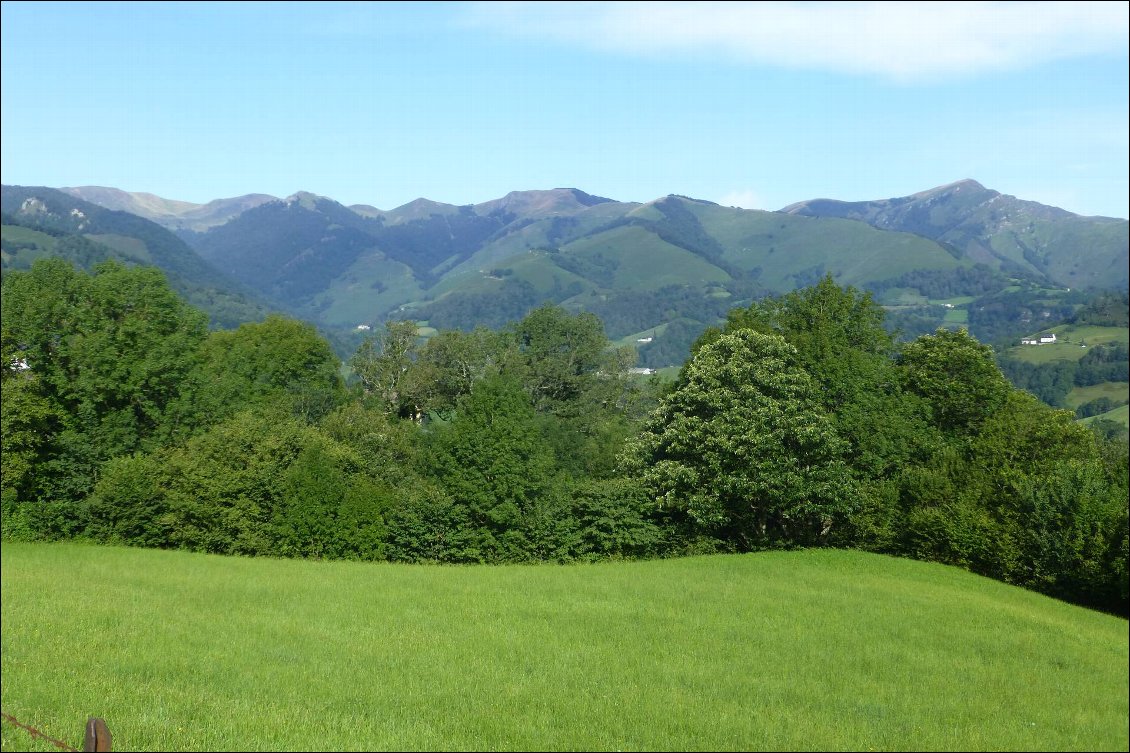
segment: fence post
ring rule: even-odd
[[[88,721],[86,725],[83,749],[84,753],[91,753],[107,751],[111,751],[111,734],[104,720],[101,718],[91,717]]]

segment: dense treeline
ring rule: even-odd
[[[1125,292],[1107,292],[1101,294],[1078,311],[1072,319],[1072,323],[1081,325],[1088,324],[1097,326],[1120,327],[1130,327],[1130,295]]]
[[[1007,383],[989,349],[964,332],[937,331],[900,346],[884,327],[884,311],[866,295],[824,277],[816,285],[730,311],[725,326],[703,332],[675,383],[641,385],[627,375],[636,353],[611,347],[600,317],[543,304],[499,329],[446,330],[422,342],[413,322],[389,322],[343,364],[310,325],[276,316],[229,331],[208,332],[203,314],[182,303],[156,270],[105,263],[88,274],[53,259],[3,277],[2,534],[7,539],[87,538],[93,541],[231,554],[456,563],[570,561],[803,546],[852,547],[948,563],[1086,605],[1125,614],[1127,607],[1127,451]]]
[[[999,291],[1010,285],[1009,277],[981,262],[970,268],[962,267],[950,270],[913,270],[898,277],[873,283],[868,288],[877,296],[892,288],[914,288],[922,295],[934,300],[968,296],[982,296]]]

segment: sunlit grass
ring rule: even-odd
[[[2,554],[2,709],[77,748],[88,716],[106,718],[118,750],[672,750],[989,750],[1127,750],[1127,622],[946,567],[853,552],[822,550],[572,566],[446,567],[248,559],[67,544],[4,544]],[[4,750],[46,749],[4,722]]]
[[[1088,402],[1105,396],[1113,401],[1124,401],[1130,399],[1130,385],[1126,382],[1105,382],[1100,384],[1083,387],[1074,387],[1068,394],[1064,400],[1064,405],[1069,408],[1074,409]]]

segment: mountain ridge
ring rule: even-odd
[[[111,210],[130,212],[174,230],[202,230],[226,222],[244,211],[276,198],[266,194],[250,194],[228,198],[214,199],[204,204],[163,198],[154,194],[143,192],[129,192],[114,188],[98,186],[82,186],[78,187],[62,187],[56,190]]]
[[[1009,270],[1040,274],[1058,284],[1081,287],[1128,286],[1127,265],[1126,220],[1099,216],[1085,217],[1060,208],[1020,199],[988,188],[969,178],[907,196],[880,200],[849,202],[830,199],[817,199],[794,203],[779,211],[786,214],[854,219],[881,229],[910,231],[954,248],[969,259]],[[1079,271],[1078,252],[1082,247],[1090,251],[1089,270]]]
[[[778,211],[740,209],[673,193],[647,202],[620,202],[572,188],[521,190],[478,204],[452,205],[421,197],[389,211],[366,205],[346,206],[328,197],[300,190],[283,199],[256,194],[253,205],[224,222],[193,230],[182,221],[192,210],[179,205],[180,219],[165,214],[163,222],[210,264],[277,307],[340,333],[394,318],[411,318],[441,328],[500,326],[545,301],[600,314],[613,337],[659,328],[686,338],[724,317],[728,308],[811,284],[829,273],[840,284],[877,291],[892,302],[938,297],[920,291],[945,289],[957,296],[981,295],[986,278],[1005,287],[1009,276],[1039,286],[1106,289],[1127,287],[1127,221],[1113,218],[1090,218],[998,193],[969,178],[901,197],[857,203],[821,198],[794,203]]]

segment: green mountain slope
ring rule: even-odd
[[[216,326],[232,327],[246,321],[261,319],[267,312],[267,305],[210,265],[180,239],[162,226],[128,212],[110,210],[51,188],[38,187],[4,186],[0,192],[0,210],[3,214],[3,269],[27,268],[37,257],[61,256],[86,269],[105,259],[156,266],[164,271],[173,287],[191,303],[207,312]]]
[[[645,204],[601,203],[568,215],[553,215],[521,223],[517,230],[501,234],[451,271],[431,289],[435,303],[418,308],[435,326],[485,316],[492,305],[521,303],[518,295],[524,288],[528,298],[548,297],[569,306],[594,311],[603,318],[614,339],[678,320],[698,322],[698,332],[724,314],[726,309],[760,295],[785,291],[812,283],[827,272],[846,285],[869,286],[905,271],[922,270],[944,274],[972,267],[935,242],[911,234],[880,231],[861,222],[791,216],[778,213],[736,209],[684,197],[670,196]],[[640,352],[659,350],[656,343]]]
[[[911,232],[957,249],[963,257],[1009,273],[1022,272],[1043,276],[1050,282],[1067,286],[1124,290],[1128,285],[1128,250],[1130,246],[1127,220],[1102,217],[1082,217],[1061,209],[1019,199],[991,190],[972,180],[965,180],[909,196],[875,201],[851,202],[819,199],[792,204],[780,211],[787,214],[859,220],[883,229]]]

